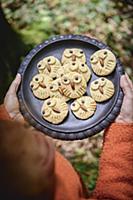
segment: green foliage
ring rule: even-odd
[[[81,162],[78,162],[77,164],[76,162],[74,166],[81,175],[81,176],[89,191],[92,191],[95,187],[96,182],[98,174],[98,165],[97,161],[96,163],[89,164]]]
[[[95,187],[96,182],[98,174],[98,163],[97,159],[96,161],[91,161],[91,163],[83,162],[82,159],[79,159],[78,163],[77,160],[75,158],[71,158],[70,160],[72,164],[75,168],[80,174],[82,179],[89,191],[92,191]]]
[[[120,2],[108,0],[61,0],[63,1],[57,0],[35,0],[22,1],[18,0],[16,1],[10,0],[2,0],[2,5],[4,9],[6,16],[8,20],[12,25],[18,33],[20,33],[25,43],[31,46],[33,46],[54,35],[63,34],[67,34],[71,33],[76,34],[90,34],[108,44],[121,58],[125,65],[133,64],[130,58],[132,53],[133,47],[133,36],[132,38],[133,20],[132,15],[130,15],[132,10],[130,6],[125,5]]]

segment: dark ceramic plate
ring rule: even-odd
[[[87,59],[87,63],[90,67],[90,56],[96,51],[100,49],[107,48],[109,49],[109,47],[102,43],[94,39],[85,36],[77,35],[66,35],[64,36],[58,36],[44,42],[36,47],[26,56],[19,69],[19,72],[22,76],[22,83],[18,94],[20,105],[21,111],[24,116],[29,123],[36,128],[40,130],[46,134],[52,137],[65,140],[72,140],[83,139],[87,137],[91,136],[99,132],[104,129],[115,119],[118,114],[120,110],[121,104],[122,104],[123,94],[120,87],[120,77],[123,73],[123,68],[121,63],[117,58],[117,65],[115,71],[111,74],[106,77],[113,82],[115,86],[115,93],[113,97],[109,100],[105,102],[101,103],[97,103],[97,109],[94,115],[90,118],[86,120],[80,120],[74,117],[70,110],[70,105],[73,100],[68,101],[69,107],[69,115],[61,124],[57,125],[52,124],[44,120],[41,115],[41,108],[44,101],[36,99],[33,95],[30,88],[30,82],[33,76],[38,73],[37,68],[37,63],[44,57],[52,55],[60,59],[65,48],[81,48],[85,52]],[[89,88],[92,81],[98,78],[93,72],[92,75],[91,80],[89,81],[86,94],[90,96]]]

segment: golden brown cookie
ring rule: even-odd
[[[91,83],[90,88],[90,92],[93,99],[97,102],[101,102],[105,101],[109,99],[114,95],[114,91],[115,91],[113,83],[109,80],[103,77],[102,77],[98,79],[97,79]]]
[[[56,72],[57,73],[52,73],[49,75],[53,80],[54,82],[57,78],[58,79],[60,78],[65,74],[64,69],[62,65]]]
[[[44,99],[48,98],[50,94],[49,95],[49,90],[48,86],[52,81],[52,80],[49,76],[42,74],[38,74],[34,76],[31,81],[30,84],[31,89],[35,97],[39,98],[40,99]]]
[[[67,74],[66,73],[63,77],[62,75],[61,82],[61,89],[64,95],[70,98],[72,98],[72,99],[81,97],[86,91],[87,86],[86,82],[84,78],[81,74],[75,72],[71,72]]]
[[[66,117],[68,113],[68,106],[66,102],[61,99],[57,98],[50,98],[46,100],[43,105],[41,110],[42,116],[43,118],[49,122],[54,124],[58,124],[62,122]]]
[[[111,74],[115,68],[116,64],[116,59],[114,55],[110,50],[106,49],[101,49],[103,50],[99,50],[94,53],[91,57],[90,60],[92,68],[95,73],[100,76],[105,76]]]
[[[63,65],[65,73],[73,72],[77,72],[81,74],[82,74],[86,81],[87,82],[90,80],[91,76],[91,72],[86,62],[74,61],[76,62],[70,62]]]
[[[57,71],[61,66],[61,64],[59,60],[53,56],[48,56],[50,57],[45,57],[43,60],[39,61],[38,65],[37,63],[37,66],[39,73],[46,74],[48,75],[52,73],[56,73]]]
[[[94,113],[96,109],[96,102],[91,97],[87,96],[83,96],[79,98],[74,101],[71,105],[71,109],[73,113],[77,118],[82,119],[87,119],[91,117]]]
[[[63,53],[62,60],[62,64],[67,63],[71,61],[73,62],[77,61],[86,62],[86,59],[85,54],[82,49],[74,48],[70,49],[65,49]]]
[[[69,98],[63,95],[63,93],[61,89],[61,78],[59,78],[54,81],[49,85],[50,97],[54,97],[62,99],[66,102],[71,98]]]

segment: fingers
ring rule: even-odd
[[[127,73],[125,73],[126,78],[129,85],[132,90],[133,90],[133,84],[129,77]]]
[[[133,94],[132,87],[132,83],[128,77],[127,79],[127,75],[122,75],[121,77],[120,84],[125,95],[129,97],[132,97],[133,96],[132,92]]]
[[[14,80],[10,86],[8,92],[8,94],[16,94],[17,91],[21,81],[21,75],[19,74],[17,74]]]

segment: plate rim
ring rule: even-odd
[[[112,109],[112,111],[108,114],[106,119],[100,121],[102,122],[98,124],[97,125],[92,127],[89,129],[87,128],[82,131],[76,132],[72,132],[68,134],[65,133],[60,131],[55,131],[52,129],[46,127],[41,124],[37,121],[33,117],[28,111],[26,107],[23,102],[22,85],[22,83],[18,92],[18,98],[20,106],[20,109],[25,119],[34,127],[39,130],[43,132],[47,135],[57,139],[66,140],[75,140],[84,139],[98,133],[109,126],[110,123],[113,122],[117,115],[119,114],[123,99],[124,95],[122,89],[120,88],[118,93],[118,97],[115,105]],[[89,37],[85,35],[80,35],[70,34],[68,35],[64,35],[54,36],[51,38],[36,46],[29,52],[20,65],[19,70],[18,68],[18,73],[20,73],[22,77],[22,82],[23,80],[23,75],[28,65],[34,56],[41,50],[52,43],[64,40],[79,40],[93,45],[96,46],[101,49],[105,48],[109,49],[113,52],[110,47],[103,43],[104,42],[99,41],[96,39]],[[117,66],[120,76],[124,74],[124,70],[121,62],[117,56]]]

